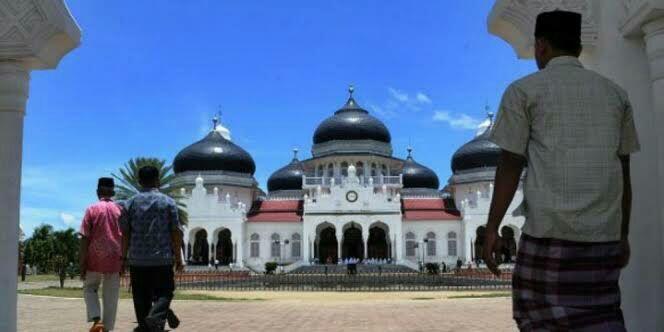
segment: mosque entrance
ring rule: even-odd
[[[501,240],[502,244],[501,249],[501,257],[503,262],[509,263],[513,262],[516,255],[517,248],[514,231],[511,227],[507,226],[503,226],[501,230]]]
[[[191,264],[196,265],[209,265],[209,255],[210,253],[209,244],[207,240],[207,232],[204,230],[199,230],[196,234],[194,244]]]
[[[319,233],[318,250],[317,257],[320,263],[329,263],[336,264],[338,257],[337,258],[338,243],[336,237],[335,229],[332,227],[326,227]]]
[[[362,233],[361,229],[357,228],[353,225],[344,232],[342,248],[342,258],[355,258],[364,259],[364,250],[362,238]]]
[[[367,242],[368,250],[368,258],[381,259],[385,259],[389,258],[389,249],[386,232],[382,228],[378,227],[372,227],[369,232],[369,237]]]
[[[476,233],[476,239],[474,243],[474,256],[475,260],[480,260],[483,256],[483,245],[485,240],[485,236],[486,228],[483,226],[481,226],[477,228]]]
[[[218,233],[218,239],[216,249],[216,258],[219,262],[220,265],[228,265],[232,263],[233,257],[233,244],[231,238],[231,233],[229,229],[224,229]]]

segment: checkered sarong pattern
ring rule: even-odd
[[[625,331],[623,316],[620,307],[620,292],[618,282],[621,270],[618,261],[621,250],[620,242],[609,242],[595,243],[536,238],[523,234],[521,238],[513,278],[513,314],[520,331],[601,331],[606,332]]]

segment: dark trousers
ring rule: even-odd
[[[130,266],[130,274],[134,307],[139,329],[144,331],[148,331],[145,321],[147,317],[158,320],[163,326],[172,300],[175,287],[173,267],[169,265],[167,266]]]

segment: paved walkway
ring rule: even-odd
[[[421,299],[402,296],[395,300],[377,299],[359,300],[355,299],[330,301],[315,299],[318,295],[314,294],[296,299],[275,298],[263,301],[229,302],[203,301],[174,301],[173,308],[183,321],[178,331],[308,331],[470,331],[474,332],[491,331],[517,331],[511,319],[510,298],[458,299],[437,298],[430,301],[431,293],[418,293]],[[61,331],[65,332],[86,331],[87,325],[84,321],[84,305],[82,299],[64,299],[19,295],[18,305],[19,315],[19,331]],[[121,300],[116,331],[130,331],[134,326],[133,308],[130,300]],[[257,298],[249,293],[246,298]]]

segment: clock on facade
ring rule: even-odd
[[[348,191],[346,195],[346,197],[347,201],[352,202],[353,202],[357,201],[358,197],[358,196],[357,192],[353,191]]]

